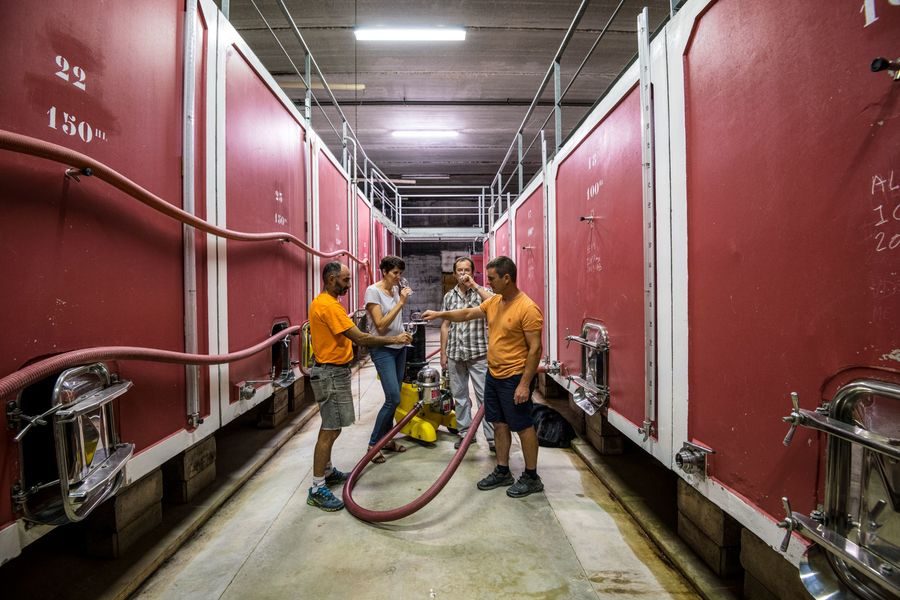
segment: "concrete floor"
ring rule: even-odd
[[[361,522],[345,511],[326,513],[305,504],[311,480],[312,451],[320,422],[317,415],[262,468],[187,544],[140,588],[137,598],[393,598],[404,599],[461,598],[697,598],[691,587],[659,554],[657,549],[576,454],[568,449],[541,448],[538,469],[545,483],[545,492],[517,500],[506,497],[504,488],[483,492],[475,489],[475,482],[495,466],[481,431],[449,485],[424,509],[398,522],[377,525]],[[445,432],[432,448],[406,440],[407,453],[389,455],[386,464],[369,466],[357,485],[353,498],[366,508],[383,509],[404,505],[429,487],[452,457],[454,436]],[[354,388],[361,411],[356,425],[346,429],[335,444],[335,465],[349,471],[364,452],[375,414],[384,397],[370,362],[354,376]],[[523,468],[520,449],[515,441],[510,465],[517,476]]]

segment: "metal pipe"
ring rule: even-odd
[[[554,106],[555,128],[555,145],[554,154],[557,153],[562,143],[562,113],[560,104],[561,94],[561,67],[558,59],[554,64],[554,72],[553,76],[554,82]]]
[[[433,217],[442,216],[440,217],[449,216],[476,216],[478,212],[462,212],[460,213],[418,213],[410,215],[407,215],[407,218]]]
[[[184,35],[184,68],[183,83],[184,87],[183,106],[183,161],[182,172],[183,208],[186,213],[195,215],[195,151],[196,55],[196,25],[198,5],[197,0],[188,0],[185,10]],[[194,354],[198,349],[197,278],[195,229],[183,224],[184,335],[185,333],[184,352]],[[199,369],[194,365],[187,365],[185,369],[186,385],[186,416],[189,427],[194,428],[201,424],[199,392]],[[227,0],[223,5],[227,7]]]
[[[523,189],[524,180],[523,163],[523,135],[521,131],[517,133],[518,165],[517,164],[518,173],[518,193],[521,194]]]
[[[312,98],[313,96],[310,83],[306,83],[311,81],[311,55],[307,51],[304,56],[304,70],[306,77],[304,84],[307,88],[304,97],[304,113],[307,123],[311,128],[311,114]]]
[[[544,255],[544,267],[543,290],[544,306],[549,308],[551,306],[549,285],[550,279],[550,235],[549,214],[550,210],[549,193],[549,188],[547,182],[547,149],[545,133],[543,129],[540,130],[541,146],[541,154],[543,183],[542,187],[543,217]],[[548,320],[553,319],[555,322],[556,316],[556,308],[548,312]],[[547,353],[548,359],[550,356],[549,347]]]
[[[461,193],[459,194],[454,194],[405,194],[404,197],[407,198],[470,198],[475,199],[478,194],[474,194],[470,193],[466,194]]]
[[[477,206],[469,205],[445,205],[444,204],[431,206],[427,205],[423,206],[404,206],[404,210],[426,210],[433,209],[437,210],[450,209],[473,209],[477,212]]]
[[[413,189],[464,189],[474,189],[483,191],[484,187],[480,185],[470,185],[449,184],[445,185],[397,185],[398,189],[404,189],[408,188]]]
[[[652,109],[649,32],[649,13],[646,6],[637,18],[639,61],[639,78],[641,110],[642,182],[644,274],[645,354],[646,379],[645,384],[644,420],[640,429],[645,441],[653,434],[653,423],[657,420],[656,409],[657,396],[656,351],[657,342],[656,327],[655,208],[653,141],[653,113]]]

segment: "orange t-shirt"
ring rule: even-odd
[[[541,332],[543,324],[543,316],[539,307],[525,293],[521,292],[510,303],[502,302],[502,296],[494,295],[479,306],[486,316],[488,327],[488,350],[487,357],[490,374],[496,378],[504,378],[523,373],[528,354],[525,332],[536,331]]]
[[[335,297],[326,292],[322,292],[310,303],[309,314],[311,342],[316,361],[320,363],[339,364],[345,364],[351,361],[353,357],[352,342],[342,333],[354,327],[354,323],[347,315],[344,308]]]

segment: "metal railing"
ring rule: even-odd
[[[567,85],[562,87],[561,61],[591,1],[582,0],[527,110],[499,167],[486,192],[485,218],[488,228],[500,219],[526,187],[525,158],[539,140],[543,141],[546,129],[552,118],[554,123],[552,144],[548,159],[558,152],[563,142],[562,127],[562,117],[563,101],[619,14],[625,0],[620,0],[573,74]],[[540,100],[552,80],[554,99],[552,108],[537,128],[537,132],[525,146],[524,139],[526,127],[531,123]],[[612,82],[600,95],[598,99],[603,97],[611,88]],[[672,0],[674,13],[676,0]],[[535,176],[536,172],[531,174],[529,180]]]
[[[341,144],[341,164],[349,175],[352,188],[358,188],[362,183],[362,190],[367,199],[393,223],[400,228],[400,209],[402,202],[398,188],[371,159],[366,153],[334,94],[288,8],[283,0],[275,0],[289,26],[291,32],[304,50],[304,67],[302,72],[280,40],[255,0],[250,0],[251,4],[290,64],[296,75],[306,90],[304,100],[304,118],[309,126],[312,122],[312,110],[313,102],[319,108],[329,127]],[[311,83],[314,76],[319,80],[340,120],[340,130],[328,115],[323,105],[313,91]]]

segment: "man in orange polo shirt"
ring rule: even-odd
[[[495,295],[476,307],[445,311],[424,311],[423,320],[442,318],[455,322],[486,318],[488,325],[488,339],[487,358],[489,371],[485,383],[484,397],[485,419],[494,426],[496,447],[497,468],[476,484],[479,490],[487,490],[509,485],[507,496],[518,498],[543,490],[543,484],[537,473],[538,442],[532,419],[532,394],[542,350],[542,335],[543,317],[539,307],[525,294],[516,287],[516,265],[509,257],[501,256],[487,263],[486,269],[488,280]],[[509,469],[509,456],[512,431],[517,433],[521,443],[525,464],[524,474],[515,483]]]
[[[348,266],[335,261],[326,264],[323,270],[324,291],[312,301],[309,310],[310,334],[315,363],[310,370],[311,385],[320,410],[321,424],[314,452],[313,471],[313,485],[309,490],[307,504],[330,512],[342,509],[345,504],[329,490],[328,485],[336,485],[346,480],[347,475],[334,467],[331,461],[332,447],[342,428],[353,424],[355,419],[351,386],[350,365],[353,356],[352,343],[367,346],[379,346],[411,343],[410,333],[383,337],[370,335],[359,330],[350,319],[337,298],[349,292],[351,276]]]

